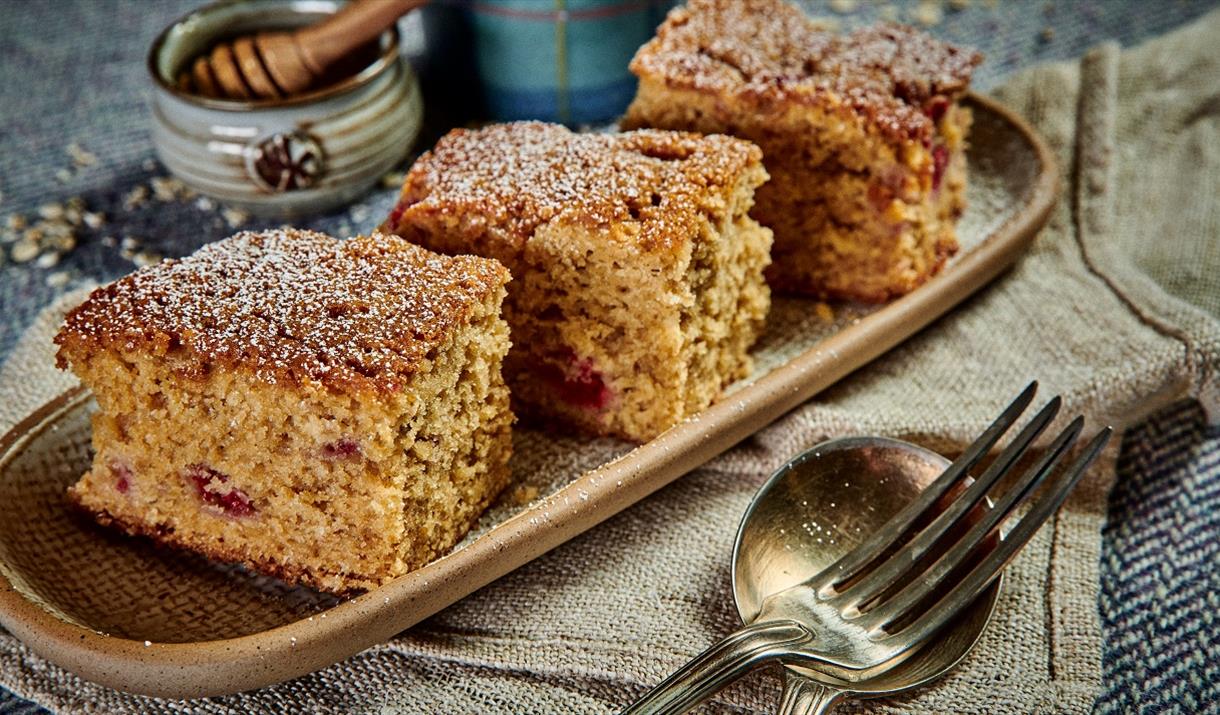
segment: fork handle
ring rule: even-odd
[[[696,657],[622,712],[622,715],[675,715],[686,711],[728,684],[756,667],[789,653],[793,647],[812,641],[815,635],[804,626],[790,619],[751,624],[731,634]]]

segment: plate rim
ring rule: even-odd
[[[456,550],[408,574],[311,617],[252,634],[220,640],[153,644],[104,634],[64,620],[23,596],[0,568],[0,624],[45,659],[88,680],[118,690],[157,697],[184,698],[225,695],[272,685],[321,669],[384,641],[598,524],[729,449],[834,383],[911,337],[1006,270],[1028,249],[1058,201],[1061,173],[1052,150],[1023,117],[992,98],[969,91],[965,101],[999,116],[1028,144],[1040,167],[1022,206],[944,271],[917,289],[831,335],[709,408],[622,456],[584,474]],[[28,442],[89,394],[79,385],[44,404],[0,437],[0,471]],[[541,509],[549,518],[535,518]]]

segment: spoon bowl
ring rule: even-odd
[[[859,545],[948,468],[949,461],[934,452],[903,441],[876,437],[858,437],[827,441],[793,459],[766,482],[742,518],[733,552],[732,586],[737,609],[744,623],[754,622],[767,598],[816,576]],[[1001,589],[1001,576],[935,638],[903,656],[902,661],[863,671],[785,666],[785,702],[780,712],[821,712],[846,696],[875,697],[890,695],[928,683],[954,667],[975,645],[990,619]]]

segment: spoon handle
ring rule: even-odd
[[[783,620],[750,624],[731,634],[696,657],[622,712],[622,715],[673,715],[684,712],[751,670],[769,661],[787,654],[796,646],[810,642],[815,635],[801,624],[791,620]]]
[[[784,677],[785,684],[781,703],[777,715],[823,715],[829,711],[846,697],[844,692],[822,685],[809,678],[786,670]]]

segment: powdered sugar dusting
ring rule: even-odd
[[[654,39],[640,49],[630,67],[638,76],[658,78],[669,85],[726,94],[759,101],[792,101],[844,106],[868,118],[878,129],[896,139],[924,139],[932,135],[935,123],[929,116],[929,106],[946,96],[955,98],[966,90],[974,67],[982,60],[979,53],[945,43],[911,27],[887,23],[861,29],[842,36],[827,31],[793,5],[777,0],[691,0],[685,7],[672,11]]]
[[[393,390],[490,292],[498,290],[508,281],[508,270],[491,260],[471,256],[445,257],[382,234],[341,241],[319,233],[286,229],[262,232],[244,232],[205,247],[189,257],[148,267],[99,289],[68,315],[58,338],[61,365],[99,349],[135,351],[164,356],[177,374],[201,378],[214,369],[245,369],[267,382],[321,382],[332,388]]]
[[[401,199],[387,223],[387,228],[410,238],[412,225],[420,216],[441,215],[496,228],[496,238],[513,243],[508,249],[520,250],[539,225],[555,220],[598,226],[634,222],[640,230],[629,234],[643,250],[663,249],[690,238],[704,203],[725,196],[744,169],[761,161],[761,153],[752,143],[725,136],[647,130],[617,134],[576,134],[559,125],[519,121],[475,130],[456,129],[441,139],[433,149],[418,160],[406,178]]]

